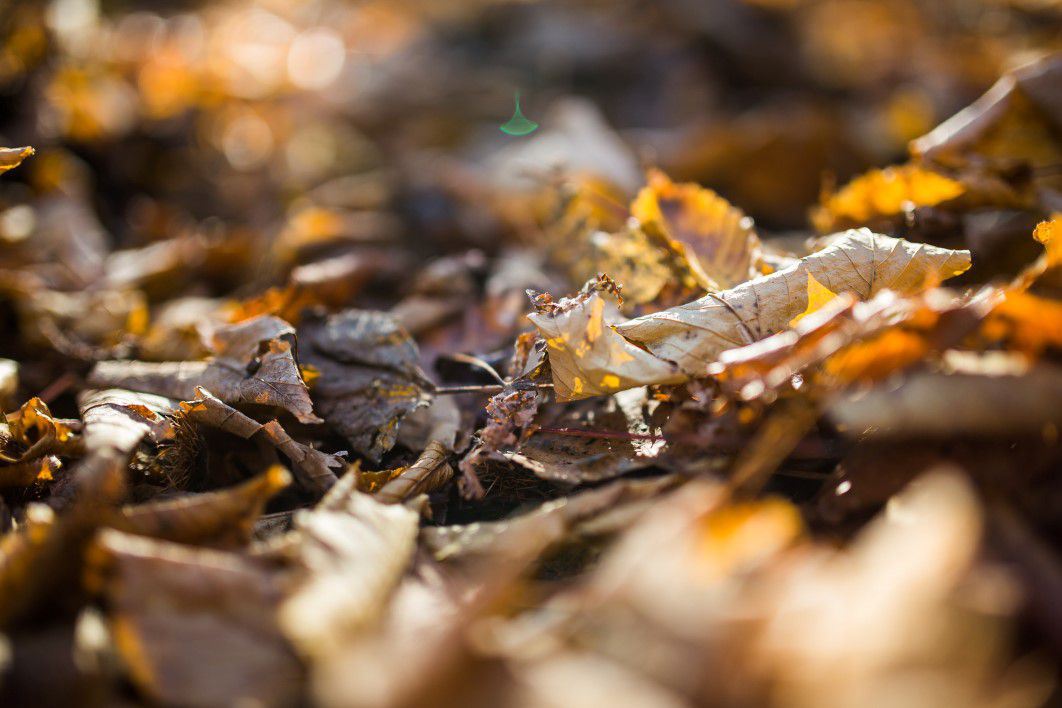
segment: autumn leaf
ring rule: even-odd
[[[414,554],[418,524],[418,513],[397,504],[384,504],[355,489],[356,475],[347,474],[314,509],[297,512],[293,524],[298,536],[293,552],[299,569],[298,585],[281,606],[279,616],[281,626],[302,653],[309,657],[323,657],[342,643],[345,637],[362,630],[379,615]]]
[[[656,223],[675,247],[688,261],[701,286],[709,290],[727,289],[760,274],[760,242],[753,228],[751,219],[714,192],[695,184],[675,184],[660,170],[651,170],[648,176],[648,184],[638,195],[631,206],[631,214],[643,224]]]
[[[402,418],[428,402],[426,378],[419,368],[417,347],[406,332],[387,314],[355,310],[348,310],[331,316],[309,318],[300,327],[300,356],[303,362],[316,368],[320,376],[312,392],[314,403],[330,427],[345,438],[355,450],[375,460],[395,445]]]
[[[658,358],[633,344],[616,332],[611,323],[620,320],[615,300],[600,283],[591,283],[573,298],[564,298],[554,306],[528,315],[545,339],[557,397],[561,400],[572,400],[600,394],[610,394],[620,390],[653,383],[677,383],[685,378],[676,366]]]
[[[278,628],[274,616],[281,590],[275,577],[254,561],[238,554],[197,548],[108,530],[102,533],[89,553],[92,582],[109,604],[109,625],[117,654],[135,685],[150,698],[167,704],[216,705],[235,699],[280,708],[295,700],[302,671],[295,655]],[[211,681],[200,680],[209,674]]]
[[[915,293],[939,280],[959,274],[970,266],[969,253],[911,243],[861,230],[849,231],[827,248],[777,272],[687,304],[623,322],[606,319],[605,303],[594,288],[564,302],[552,314],[536,313],[529,316],[547,340],[557,397],[564,401],[649,384],[675,383],[692,376],[704,376],[706,369],[723,351],[755,342],[788,327],[793,318],[808,310],[809,278],[814,277],[831,292],[849,293],[863,300],[887,288],[903,294]]]
[[[250,540],[254,523],[260,515],[268,499],[290,484],[291,476],[282,467],[276,466],[242,484],[229,489],[122,507],[120,516],[111,522],[110,526],[130,533],[181,543],[223,547],[244,545]]]
[[[815,278],[813,274],[809,273],[808,278],[807,308],[803,312],[792,319],[789,323],[790,328],[794,326],[808,315],[820,309],[826,304],[835,298],[836,294],[823,285]]]
[[[968,251],[951,250],[891,238],[862,229],[849,231],[827,248],[802,259],[792,266],[716,295],[710,295],[683,306],[631,320],[616,327],[618,333],[662,359],[674,362],[688,375],[697,375],[723,350],[761,339],[786,327],[791,319],[807,309],[808,277],[813,276],[833,293],[851,293],[859,299],[866,299],[887,288],[901,294],[912,294],[965,271],[971,265]]]
[[[819,206],[812,212],[812,220],[817,229],[823,233],[842,228],[867,224],[884,217],[894,217],[911,208],[933,206],[958,198],[966,191],[962,183],[918,164],[911,163],[899,166],[873,170],[854,179],[838,191],[824,195]]]
[[[92,385],[118,387],[162,395],[181,400],[194,399],[199,386],[209,389],[222,400],[235,405],[255,404],[285,409],[303,423],[317,423],[322,421],[313,412],[313,404],[294,357],[294,330],[285,322],[275,317],[261,316],[246,321],[216,328],[207,339],[215,356],[202,361],[173,362],[106,361],[98,362],[88,378]]]
[[[305,487],[319,493],[327,490],[336,482],[336,476],[332,469],[342,466],[342,461],[337,457],[302,444],[292,439],[276,420],[262,424],[227,405],[204,388],[198,386],[195,399],[180,403],[180,414],[193,423],[209,426],[232,434],[244,439],[263,439],[285,455],[293,464],[296,477]]]
[[[32,156],[35,152],[35,148],[28,146],[15,148],[6,148],[0,147],[0,174],[10,170],[20,165],[26,158]]]

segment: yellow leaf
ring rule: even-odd
[[[701,286],[710,290],[732,287],[759,274],[760,241],[753,229],[751,219],[716,193],[693,183],[675,184],[660,170],[651,170],[648,176],[649,183],[638,195],[631,206],[631,214],[642,224],[657,223],[671,242],[671,246],[685,257]]]
[[[21,164],[27,157],[32,156],[35,152],[35,148],[28,146],[15,148],[0,148],[0,174],[10,170]]]
[[[1062,264],[1062,215],[1053,213],[1052,220],[1039,223],[1035,229],[1033,235],[1035,239],[1045,246],[1047,265],[1053,266]]]
[[[812,215],[812,220],[818,231],[827,232],[840,228],[867,224],[877,219],[899,215],[911,207],[933,206],[952,200],[964,194],[966,188],[957,181],[912,163],[899,166],[872,170],[854,179],[837,192],[825,195]]]
[[[817,310],[835,298],[836,294],[817,280],[811,272],[809,272],[807,286],[807,308],[800,314],[790,320],[789,325],[791,327],[808,315]]]

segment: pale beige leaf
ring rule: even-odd
[[[590,288],[573,298],[565,298],[555,308],[530,314],[530,318],[546,340],[557,400],[572,400],[655,383],[676,383],[685,378],[677,367],[635,346],[618,334],[608,322],[620,319],[614,300],[601,290]]]
[[[945,249],[876,234],[866,229],[848,231],[830,246],[770,275],[759,278],[718,294],[711,294],[685,305],[634,319],[616,326],[616,331],[630,343],[643,347],[661,359],[676,363],[688,376],[704,375],[706,365],[712,362],[725,350],[758,340],[787,328],[789,322],[808,309],[809,274],[833,293],[850,293],[863,300],[887,288],[902,294],[912,294],[967,270],[971,264],[969,251]]]
[[[313,510],[297,513],[293,524],[300,537],[294,552],[304,572],[303,580],[281,607],[279,616],[282,628],[304,655],[322,657],[377,619],[412,558],[415,548],[419,517],[415,512],[401,505],[383,504],[353,488],[355,475],[348,473]]]

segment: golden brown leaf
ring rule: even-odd
[[[824,233],[843,228],[867,224],[884,217],[894,217],[911,208],[934,206],[957,198],[966,192],[963,184],[951,178],[914,163],[899,166],[872,170],[856,178],[835,193],[823,195],[820,206],[812,212],[812,221],[817,229]]]
[[[631,214],[643,224],[654,222],[661,228],[676,250],[686,258],[701,287],[711,290],[726,289],[739,284],[761,273],[760,241],[753,229],[751,219],[714,192],[693,183],[675,184],[660,170],[651,170],[648,176],[648,185],[639,194],[631,205]]]
[[[112,386],[162,395],[188,401],[196,396],[196,388],[201,386],[210,390],[222,400],[237,405],[255,404],[283,408],[305,424],[322,422],[313,412],[313,406],[294,357],[294,330],[285,322],[275,317],[261,316],[242,322],[217,328],[209,339],[214,356],[204,361],[172,362],[104,361],[98,363],[88,377],[91,385]]]
[[[15,148],[0,148],[0,174],[10,170],[20,165],[27,157],[32,156],[35,152],[35,148],[28,146]]]
[[[250,541],[254,525],[269,499],[290,484],[291,476],[282,467],[277,466],[233,488],[125,507],[110,526],[127,532],[185,544],[216,546],[238,546]]]

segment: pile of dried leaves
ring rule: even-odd
[[[32,147],[0,149],[0,626],[0,706],[235,706],[1041,706],[1060,698],[1062,569],[1062,9],[1050,1],[920,3],[904,0],[717,0],[711,3],[303,2],[134,3],[58,0],[15,4],[0,16],[0,142]],[[525,101],[542,131],[513,139],[491,125],[533,63],[541,102]]]

